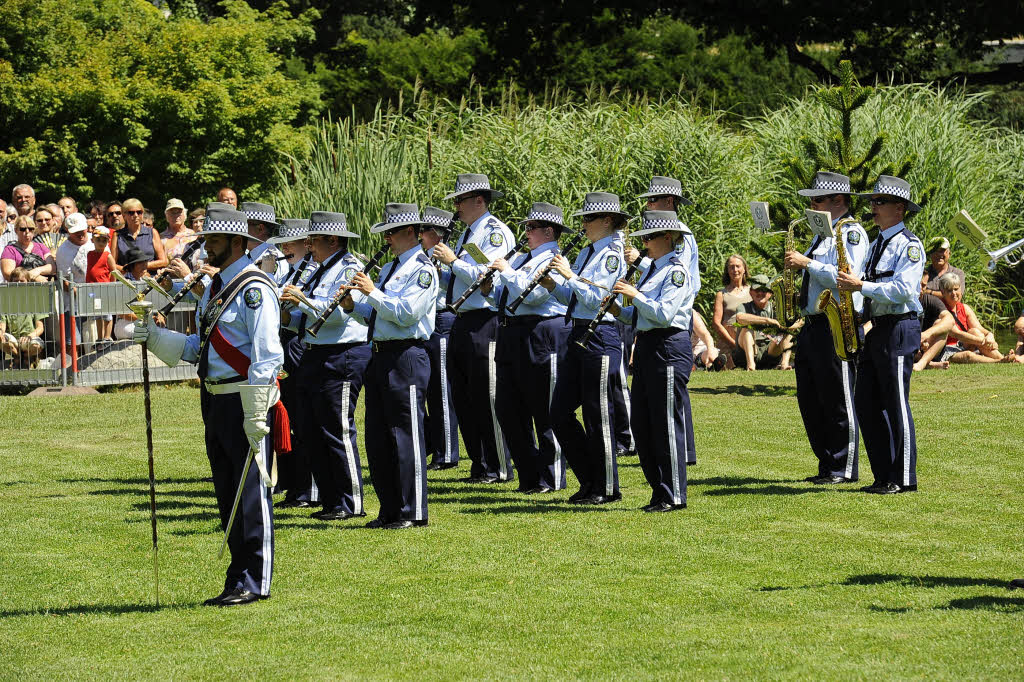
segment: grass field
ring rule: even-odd
[[[272,599],[246,608],[218,609],[198,605],[221,589],[225,562],[215,559],[221,538],[211,488],[199,480],[208,473],[196,389],[159,387],[154,390],[162,607],[153,608],[147,478],[141,391],[76,398],[0,397],[3,433],[0,449],[0,678],[403,678],[1018,678],[1023,675],[1024,595],[1006,590],[1007,579],[1024,576],[1021,537],[1024,502],[1020,368],[993,365],[914,375],[912,403],[918,431],[920,493],[877,497],[852,491],[855,486],[821,488],[800,481],[815,470],[797,412],[792,372],[696,374],[691,383],[700,464],[690,470],[689,510],[668,514],[641,514],[649,493],[635,458],[620,463],[624,500],[604,508],[576,508],[565,503],[567,492],[537,500],[499,488],[458,483],[468,468],[431,473],[429,528],[395,532],[365,530],[353,523],[324,524],[291,510],[277,514],[277,558]],[[370,519],[377,506],[366,478]],[[865,456],[861,478],[871,479]]]

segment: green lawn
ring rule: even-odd
[[[277,558],[272,600],[234,610],[202,607],[199,602],[221,590],[225,562],[215,558],[221,540],[204,452],[197,389],[158,387],[154,397],[162,607],[153,608],[146,459],[141,391],[76,398],[0,397],[3,437],[0,446],[0,677],[7,678],[366,678],[444,679],[453,678],[1015,678],[1023,675],[1024,594],[1005,590],[1006,579],[1023,576],[1020,388],[1024,369],[991,365],[915,375],[912,402],[918,431],[920,493],[873,497],[845,487],[820,488],[800,481],[815,470],[798,416],[792,372],[696,374],[691,384],[700,465],[690,470],[689,510],[656,516],[639,512],[649,495],[635,458],[620,463],[624,500],[608,507],[581,509],[565,504],[566,492],[538,500],[499,488],[458,483],[469,467],[431,474],[429,528],[398,532],[370,531],[352,523],[324,524],[293,511],[277,514]],[[377,504],[365,475],[371,519]],[[861,477],[871,479],[865,456]]]

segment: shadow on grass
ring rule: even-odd
[[[144,477],[134,478],[99,478],[91,477],[89,478],[68,478],[56,479],[60,483],[108,483],[128,485],[148,485],[149,479]],[[179,483],[194,484],[203,482],[202,477],[192,477],[188,478],[156,478],[156,485]]]
[[[180,604],[157,606],[150,604],[90,604],[50,609],[45,607],[41,608],[13,610],[0,610],[0,619],[34,616],[61,616],[94,614],[117,615],[136,613],[154,613],[163,611],[189,609],[201,604]]]
[[[764,586],[756,589],[756,591],[766,592],[822,588],[836,586],[868,586],[894,584],[911,587],[933,588],[948,587],[984,587],[1007,588],[1008,581],[1004,579],[981,578],[948,576],[923,576],[899,574],[884,574],[875,573],[849,576],[841,582],[810,584],[798,586]],[[899,609],[883,609],[879,606],[879,610],[888,610],[899,611]]]
[[[163,522],[192,521],[200,521],[219,520],[219,513],[213,512],[201,512],[174,514],[161,513],[159,505],[158,504],[157,515],[158,521]],[[141,516],[130,518],[126,518],[125,522],[130,524],[141,523],[150,524],[150,519],[147,513],[144,518]],[[144,509],[148,512],[149,506],[145,505]]]
[[[157,481],[156,494],[159,497],[167,497],[214,498],[214,491],[212,486],[207,490],[171,490],[161,489]],[[127,496],[131,495],[148,497],[149,493],[148,482],[144,487],[134,488],[107,489],[91,491],[86,494],[93,495],[122,496]]]
[[[707,496],[748,495],[756,495],[777,496],[810,494],[828,492],[835,489],[822,486],[809,487],[805,485],[799,486],[785,486],[773,484],[759,487],[729,487],[707,490],[703,494]]]
[[[561,504],[545,504],[530,503],[530,504],[497,506],[493,505],[469,509],[461,509],[458,513],[471,515],[482,514],[545,514],[555,512],[570,512],[587,513],[594,512],[603,513],[624,512],[633,513],[637,510],[630,508],[610,508],[606,506]]]
[[[174,509],[191,509],[216,508],[216,503],[204,504],[192,501],[162,500],[158,498],[156,503],[158,514],[161,510]],[[148,502],[133,503],[129,507],[136,511],[149,511],[150,506]]]
[[[945,607],[939,607],[943,609],[966,610],[982,610],[1014,613],[1024,611],[1024,597],[977,596],[977,597],[951,600]]]
[[[716,477],[698,478],[688,478],[688,486],[703,485],[737,486],[788,483],[800,483],[804,481],[797,479],[766,479],[749,477],[727,476],[714,476]]]
[[[718,395],[723,394],[731,394],[754,397],[796,397],[796,388],[789,386],[765,385],[754,385],[750,386],[732,385],[733,386],[711,387],[689,387],[689,393]]]

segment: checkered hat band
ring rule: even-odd
[[[644,220],[643,225],[644,229],[671,229],[678,228],[679,224],[677,221],[662,219],[655,219],[653,220]]]
[[[308,231],[333,230],[347,230],[347,225],[343,222],[322,222],[320,223],[311,223]]]
[[[303,236],[306,234],[306,230],[301,227],[285,227],[280,230],[278,237],[292,237]]]
[[[402,213],[386,216],[384,223],[388,224],[403,222],[419,221],[419,215],[416,213]]]
[[[816,190],[820,189],[833,191],[837,193],[843,193],[847,194],[851,193],[850,185],[847,183],[832,181],[821,181],[816,178],[813,183],[812,189]]]
[[[616,202],[596,202],[594,203],[584,203],[582,211],[585,212],[620,212],[620,204]]]
[[[456,183],[455,193],[458,194],[480,190],[491,190],[489,183],[483,182],[473,182],[464,184]]]
[[[556,214],[538,211],[535,212],[531,211],[527,218],[528,221],[543,221],[552,222],[561,225],[562,224],[562,217]]]
[[[678,188],[661,185],[657,185],[651,184],[647,193],[652,194],[669,195],[681,197],[681,192]]]
[[[231,221],[211,220],[204,224],[204,231],[227,231],[248,234],[248,226],[244,223]]]
[[[275,215],[269,212],[257,210],[247,210],[245,213],[248,219],[259,222],[275,222]]]
[[[880,194],[888,194],[900,197],[908,201],[910,200],[910,196],[909,192],[906,188],[887,185],[880,183],[876,183],[873,193]]]
[[[423,215],[423,222],[429,224],[441,226],[447,226],[450,221],[442,216],[430,215]]]

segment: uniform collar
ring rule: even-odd
[[[529,255],[532,259],[543,253],[548,251],[552,251],[558,248],[557,240],[548,242],[531,251]]]
[[[470,232],[474,230],[492,216],[489,211],[485,211],[469,228]]]
[[[613,240],[619,237],[618,233],[614,232],[612,234],[597,241],[592,243],[593,250],[596,252],[604,248],[610,244]]]
[[[226,268],[222,269],[220,273],[222,282],[227,283],[246,267],[251,264],[244,258],[240,258]]]
[[[880,234],[884,239],[888,239],[898,233],[902,231],[906,228],[905,224],[901,221],[895,225],[891,227],[881,231]]]
[[[831,223],[833,227],[840,221],[846,218],[851,217],[852,217],[852,215],[849,211],[839,217],[832,220]]]
[[[417,252],[421,253],[423,252],[422,248],[418,243],[411,248],[404,252],[398,256],[399,265],[406,263],[410,258],[414,258],[417,254]]]
[[[678,254],[673,250],[654,261],[654,265],[659,268],[663,268]]]

